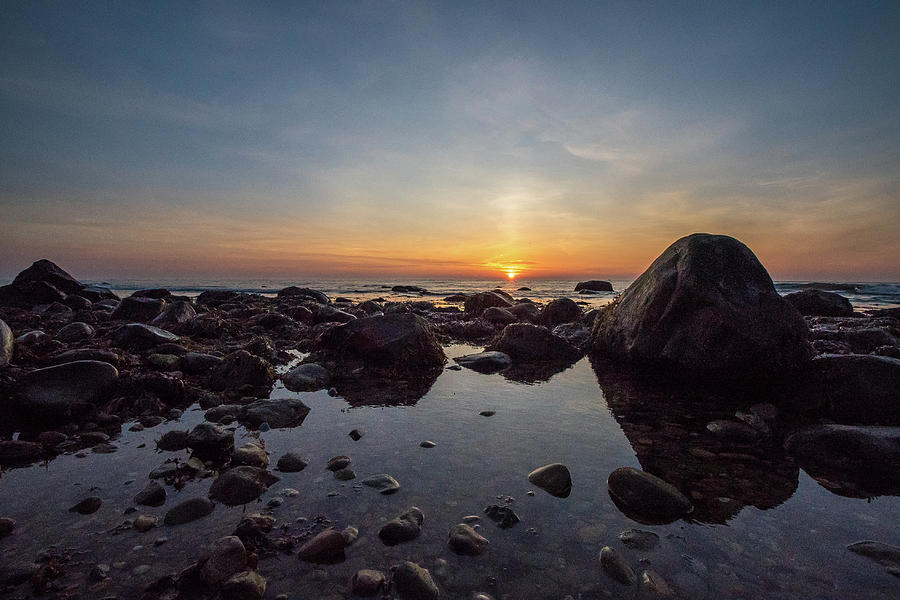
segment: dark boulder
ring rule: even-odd
[[[553,300],[547,304],[541,312],[540,324],[552,329],[555,326],[565,323],[571,323],[580,320],[582,316],[582,312],[579,306],[572,300],[568,298],[559,298]]]
[[[295,286],[290,286],[278,291],[277,296],[279,298],[292,298],[300,300],[311,300],[320,304],[330,304],[330,298],[325,294],[319,291],[306,288],[302,288]]]
[[[530,482],[546,491],[555,497],[565,498],[570,495],[572,484],[570,472],[566,466],[560,463],[553,463],[534,470],[527,476]]]
[[[187,440],[187,447],[191,449],[195,455],[202,459],[217,460],[229,455],[233,451],[234,433],[212,423],[199,423],[189,434]]]
[[[244,407],[237,416],[240,422],[251,429],[259,428],[264,422],[272,428],[286,428],[300,426],[310,411],[310,408],[297,398],[278,398],[276,399],[264,399],[258,400]]]
[[[574,361],[581,355],[580,351],[560,337],[554,335],[545,327],[524,323],[517,323],[506,326],[502,331],[491,343],[488,348],[505,353],[515,361],[533,362],[548,361]]]
[[[414,506],[396,518],[389,521],[380,529],[378,535],[382,542],[388,546],[392,546],[415,539],[419,536],[424,519],[424,515],[420,508]]]
[[[330,305],[323,305],[314,312],[313,323],[317,324],[322,323],[347,323],[356,319],[356,316]]]
[[[691,502],[674,486],[653,475],[631,467],[624,467],[614,470],[609,476],[607,482],[610,494],[620,508],[629,516],[640,522],[653,523],[664,523],[673,521],[691,512],[692,508]]]
[[[91,325],[83,322],[73,322],[61,328],[56,335],[56,339],[65,343],[71,343],[90,339],[95,335],[96,331]]]
[[[808,289],[803,291],[784,295],[785,300],[789,302],[804,316],[829,316],[834,317],[853,316],[854,312],[852,305],[848,299],[838,294],[817,289]]]
[[[885,356],[852,354],[819,355],[812,361],[810,369],[801,380],[798,396],[802,396],[804,403],[810,407],[824,407],[832,417],[843,422],[864,424],[900,425],[900,359]]]
[[[204,373],[208,371],[212,368],[220,364],[223,360],[221,357],[209,354],[193,352],[187,352],[181,357],[180,364],[183,371],[187,373],[196,374]]]
[[[564,323],[552,328],[552,333],[570,343],[574,347],[585,350],[590,347],[591,335],[590,329],[585,325],[581,323]]]
[[[206,516],[213,512],[215,507],[215,503],[205,498],[193,498],[184,501],[171,508],[166,514],[164,518],[164,523],[170,526],[179,525],[193,521]]]
[[[517,320],[525,322],[537,323],[540,321],[541,311],[537,305],[530,302],[521,302],[503,310],[506,310],[517,318]]]
[[[330,378],[328,371],[323,367],[316,363],[306,363],[296,367],[282,376],[281,378],[286,388],[292,391],[313,391],[327,388],[329,386]]]
[[[166,305],[163,311],[152,320],[153,325],[162,327],[183,325],[193,320],[197,315],[196,311],[191,303],[186,301],[176,301]]]
[[[22,406],[29,414],[53,419],[69,417],[78,409],[84,410],[84,405],[99,402],[118,377],[118,370],[108,363],[88,360],[66,363],[29,372],[19,380]]]
[[[673,243],[596,321],[593,333],[593,349],[598,356],[661,369],[673,376],[718,383],[780,379],[806,365],[811,355],[806,324],[795,308],[778,294],[769,275],[750,249],[733,237],[694,233]]]
[[[495,307],[508,308],[513,306],[513,302],[509,299],[498,293],[493,291],[477,293],[466,298],[464,304],[464,310],[477,316],[482,314],[488,307]]]
[[[433,334],[427,321],[421,317],[413,314],[396,314],[358,319],[343,325],[334,327],[322,333],[318,341],[317,351],[311,356],[311,360],[323,364],[333,375],[337,372],[345,376],[362,368],[364,374],[372,376],[395,377],[414,379],[425,378],[440,370],[446,359],[443,350]]]
[[[156,298],[136,297],[133,296],[124,298],[110,316],[110,320],[116,320],[146,323],[151,321],[157,317],[163,310],[166,304],[165,300]]]
[[[247,384],[260,391],[268,391],[275,382],[275,371],[271,364],[264,359],[250,353],[245,350],[239,350],[226,356],[221,363],[210,369],[208,379],[210,389],[215,391],[236,390]]]
[[[249,503],[256,499],[273,483],[280,479],[264,469],[252,466],[242,465],[229,469],[218,476],[213,482],[209,490],[209,498],[220,502],[228,506],[235,506]]]
[[[114,334],[113,339],[113,345],[125,349],[140,352],[165,343],[174,343],[178,342],[180,338],[176,335],[168,331],[152,326],[139,323],[130,323],[118,328]]]
[[[611,283],[607,281],[597,280],[590,280],[577,283],[574,289],[577,292],[585,291],[596,292],[610,292],[614,291]]]

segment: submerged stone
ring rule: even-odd
[[[607,482],[610,494],[626,512],[627,517],[634,515],[637,519],[652,522],[668,522],[673,521],[691,512],[692,508],[691,502],[676,488],[658,477],[631,467],[623,467],[615,470],[610,474]]]
[[[565,465],[558,463],[553,463],[534,470],[527,476],[530,482],[546,491],[555,497],[565,498],[570,495],[572,484],[570,472]]]

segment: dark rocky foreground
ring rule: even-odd
[[[312,409],[298,398],[268,398],[278,378],[298,393],[326,389],[353,405],[416,404],[448,366],[444,348],[453,342],[484,346],[485,352],[458,359],[458,365],[524,383],[544,382],[589,354],[606,402],[636,452],[642,470],[611,472],[607,491],[624,515],[642,524],[681,520],[723,524],[747,504],[764,509],[783,503],[796,490],[799,465],[831,491],[853,497],[900,493],[896,426],[900,424],[900,333],[897,318],[830,312],[839,302],[825,295],[820,314],[801,315],[794,303],[778,297],[766,272],[747,247],[730,237],[701,235],[680,239],[607,309],[585,313],[577,303],[562,298],[544,306],[494,290],[434,303],[419,300],[400,303],[339,301],[314,290],[288,287],[274,298],[222,291],[185,299],[163,290],[145,290],[120,300],[106,289],[83,285],[49,261],[39,261],[0,290],[0,398],[3,414],[0,466],[13,468],[81,451],[113,452],[124,422],[150,428],[197,404],[206,411],[206,422],[187,431],[167,433],[158,443],[160,451],[190,451],[190,461],[164,463],[137,492],[135,506],[163,506],[166,527],[206,518],[216,507],[251,504],[279,479],[277,473],[302,471],[307,463],[300,452],[280,457],[274,470],[263,442],[235,440],[235,423],[257,433],[301,425]],[[181,571],[155,581],[144,592],[145,598],[261,598],[266,592],[266,558],[284,552],[316,565],[343,561],[356,538],[351,526],[339,530],[323,524],[288,538],[274,530],[275,518],[263,510],[235,523],[234,535],[197,543],[208,547]],[[438,598],[439,587],[418,556],[388,572],[362,568],[347,586],[357,596],[392,594],[405,598]],[[38,557],[28,572],[0,572],[0,585],[11,593],[68,597],[66,565],[59,558]],[[473,558],[490,551],[490,537],[464,523],[446,523],[448,552]],[[614,552],[603,551],[600,564],[613,580],[654,590],[667,585],[656,572],[637,573]],[[385,546],[415,539],[426,517],[414,506],[381,528]],[[555,497],[566,498],[572,485],[566,465],[549,464],[532,472],[532,482]],[[209,477],[208,495],[168,506],[167,491]],[[402,485],[388,473],[359,479],[382,494],[391,495]],[[328,465],[338,480],[356,479],[350,457],[335,457]],[[496,505],[487,514],[511,528],[519,519],[509,506]],[[99,510],[100,497],[87,496],[73,508],[72,518]],[[139,530],[157,527],[156,516],[136,515],[128,525]],[[16,524],[0,520],[0,537],[16,534]],[[587,282],[583,289],[605,289],[604,282]],[[107,576],[102,569],[91,575],[97,584]],[[285,373],[286,363],[303,361]],[[810,301],[803,312],[817,312]]]

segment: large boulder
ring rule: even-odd
[[[275,371],[271,364],[264,359],[250,353],[245,350],[238,350],[226,356],[222,362],[210,369],[209,374],[209,388],[215,391],[235,390],[247,385],[257,389],[270,389],[275,381]]]
[[[0,320],[0,367],[7,365],[11,359],[13,354],[13,347],[14,337],[12,332],[8,325],[4,321]]]
[[[580,292],[584,291],[593,292],[610,292],[614,291],[611,283],[607,281],[597,280],[590,280],[577,283],[573,291]]]
[[[730,382],[780,378],[805,366],[811,357],[811,350],[807,342],[808,329],[800,313],[776,292],[771,278],[751,250],[736,239],[723,235],[694,234],[675,241],[597,320],[593,332],[593,350],[600,357],[622,360],[662,370],[677,377],[718,382]]]
[[[310,300],[322,304],[330,304],[330,298],[322,292],[307,288],[302,288],[295,286],[290,286],[278,291],[277,296],[279,298],[292,298],[302,300]]]
[[[43,259],[35,262],[28,268],[19,273],[10,285],[0,287],[0,305],[9,305],[29,308],[37,304],[43,304],[64,301],[69,294],[78,295],[93,301],[97,301],[107,298],[116,299],[115,295],[108,289],[95,286],[86,286],[49,260]]]
[[[131,296],[121,300],[119,304],[110,316],[110,320],[120,320],[132,322],[150,322],[162,312],[166,304],[166,300],[156,298]]]
[[[426,320],[419,316],[408,313],[361,318],[323,332],[318,341],[318,348],[311,358],[327,367],[332,374],[348,375],[362,368],[364,374],[370,376],[395,377],[414,379],[426,378],[434,372],[440,370],[446,359],[442,348],[433,334]]]
[[[564,323],[570,323],[578,321],[582,316],[582,312],[579,306],[572,300],[568,298],[560,298],[550,301],[541,313],[540,323],[546,327],[551,328]]]
[[[22,408],[30,415],[52,418],[63,418],[74,416],[72,413],[100,400],[103,395],[118,378],[118,370],[107,362],[84,360],[66,363],[29,372],[19,380]]]
[[[508,355],[515,361],[531,362],[552,361],[573,361],[581,355],[580,351],[565,340],[553,334],[545,327],[524,323],[517,323],[506,326],[491,343],[488,348]]]
[[[836,293],[815,289],[808,289],[803,291],[785,295],[784,298],[794,306],[803,316],[851,317],[854,313],[852,305],[848,299]]]
[[[508,308],[514,305],[511,300],[498,292],[489,291],[474,294],[466,298],[464,305],[465,312],[473,314],[477,316],[482,314],[487,308],[492,307]]]
[[[824,406],[832,417],[841,421],[863,424],[900,425],[900,359],[885,356],[853,354],[828,354],[818,356],[812,361],[810,369],[801,380],[799,394],[808,399],[806,404],[811,407]]]

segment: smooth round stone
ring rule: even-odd
[[[428,448],[428,449],[436,447],[436,443],[432,441],[428,440],[424,441],[423,441],[418,445],[423,448]]]
[[[309,460],[297,451],[290,451],[279,458],[276,465],[277,470],[284,472],[298,472],[303,470],[308,464]]]
[[[350,465],[351,461],[349,457],[341,455],[342,456],[336,456],[330,459],[329,460],[326,466],[327,469],[333,471],[337,471],[345,468]]]
[[[385,586],[385,576],[379,571],[368,569],[363,569],[356,572],[351,579],[351,593],[356,596],[369,597],[379,594]]]
[[[143,533],[153,528],[157,525],[157,518],[153,516],[147,515],[139,515],[135,520],[133,524],[134,528],[139,532]]]
[[[164,504],[166,500],[166,492],[165,488],[155,481],[151,481],[139,492],[135,495],[134,500],[135,504],[155,507]]]
[[[69,512],[73,512],[85,515],[91,514],[97,511],[102,504],[102,500],[98,497],[88,497],[79,502],[70,508],[69,507]]]
[[[449,532],[448,539],[448,545],[455,554],[474,556],[483,554],[487,549],[489,541],[482,536],[469,525],[464,523],[460,523],[452,527]]]
[[[362,483],[377,490],[382,494],[392,494],[400,489],[400,483],[394,478],[387,474],[377,474],[363,479]]]
[[[329,563],[338,562],[343,559],[345,543],[342,534],[334,529],[328,529],[321,532],[301,546],[298,552],[298,557],[302,560],[313,563]]]
[[[193,498],[184,501],[175,506],[168,511],[165,516],[164,521],[165,525],[178,525],[190,522],[209,515],[213,510],[215,506],[213,502],[205,498]]]
[[[633,585],[636,580],[635,572],[620,553],[608,546],[606,546],[601,549],[600,558],[601,568],[613,579],[625,585]]]
[[[673,521],[691,512],[693,507],[688,499],[676,488],[658,477],[631,467],[623,467],[613,471],[609,476],[607,482],[610,494],[627,515],[639,521],[652,523]]]
[[[245,547],[240,538],[233,536],[225,536],[214,541],[209,548],[209,557],[201,569],[201,577],[207,584],[214,585],[243,570],[247,563],[247,553]]]
[[[558,463],[554,463],[537,468],[528,475],[529,481],[535,485],[543,489],[555,497],[565,498],[569,496],[571,492],[571,476],[568,469],[565,465]]]

